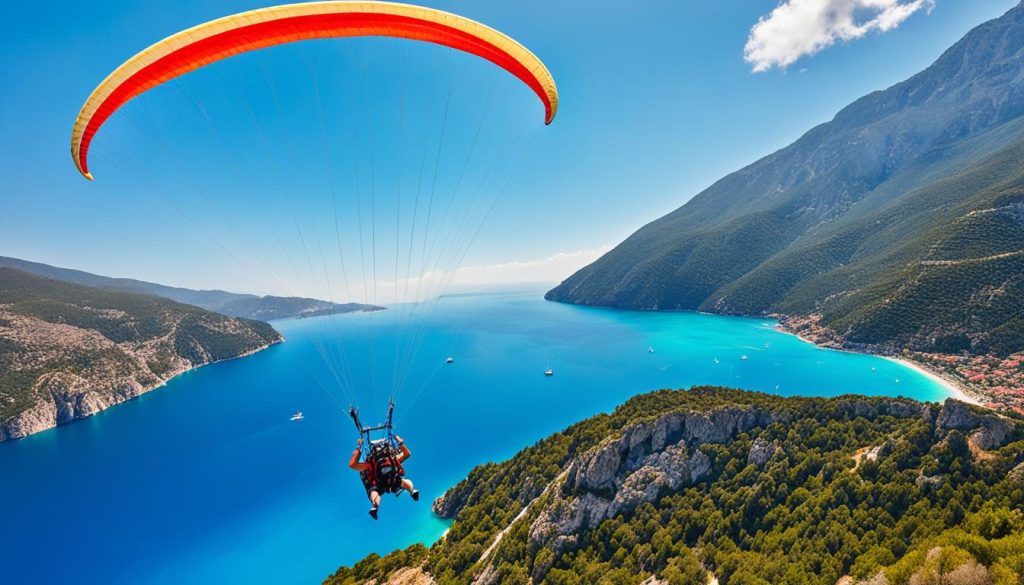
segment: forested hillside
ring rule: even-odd
[[[156,297],[76,285],[0,266],[0,440],[17,438],[92,414],[154,388],[180,372],[204,364],[248,354],[283,340],[280,334],[267,323],[223,316],[203,309]]]
[[[437,513],[455,519],[446,537],[428,549],[420,545],[382,557],[374,555],[329,577],[324,583],[588,584],[592,583],[702,585],[712,576],[723,585],[834,584],[838,582],[902,585],[1018,584],[1024,575],[1024,432],[1023,422],[951,400],[940,406],[893,398],[788,398],[704,386],[686,391],[662,391],[635,397],[608,415],[596,416],[549,437],[502,463],[482,465],[435,503]]]
[[[722,313],[810,315],[841,340],[891,350],[905,347],[917,351],[1007,355],[1024,350],[1024,47],[1024,6],[1019,5],[1003,16],[974,29],[923,72],[895,86],[861,98],[789,146],[722,179],[672,213],[641,228],[620,245],[549,292],[546,298],[575,303],[645,309],[697,309]]]

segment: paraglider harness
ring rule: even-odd
[[[360,473],[362,481],[368,493],[375,490],[381,493],[394,493],[399,496],[402,491],[401,486],[404,470],[399,459],[399,453],[392,430],[392,418],[394,406],[393,401],[389,406],[386,421],[380,425],[368,427],[363,426],[358,416],[358,412],[354,407],[350,407],[350,414],[364,442],[366,450],[364,460],[368,465],[368,469]],[[371,437],[375,433],[383,433],[383,437],[375,439]]]

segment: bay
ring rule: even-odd
[[[81,583],[316,583],[343,564],[418,542],[431,543],[442,535],[448,524],[432,516],[429,503],[480,463],[504,459],[539,439],[591,415],[611,409],[638,392],[703,384],[725,385],[788,395],[901,395],[923,400],[943,400],[950,392],[938,382],[897,363],[872,356],[821,349],[776,330],[773,320],[716,316],[686,312],[633,312],[549,303],[533,292],[447,296],[419,316],[401,307],[378,313],[274,322],[288,341],[252,356],[203,367],[175,378],[167,386],[81,421],[0,446],[0,516],[4,524],[0,562],[6,583],[45,583],[69,580]],[[357,401],[366,423],[377,422],[397,387],[396,431],[405,438],[414,454],[405,467],[423,495],[421,501],[385,496],[378,523],[371,520],[359,477],[345,466],[358,435],[344,410]],[[296,409],[306,414],[301,423],[288,420]]]

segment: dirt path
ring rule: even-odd
[[[529,502],[509,524],[497,534],[494,540],[481,556],[477,563],[485,561],[501,542],[506,533],[510,530],[513,525],[523,517],[536,501],[543,497],[554,485],[559,484],[566,474],[568,470],[564,470],[543,490],[541,494]]]
[[[952,260],[924,260],[919,263],[925,266],[949,266],[983,262],[1001,259],[1020,255],[1024,255],[1024,250],[1004,253],[979,258],[975,258]]]

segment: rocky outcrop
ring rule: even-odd
[[[775,453],[776,449],[775,445],[766,441],[763,437],[758,437],[754,442],[748,455],[747,461],[748,465],[752,464],[760,468],[764,467]]]
[[[1007,418],[994,412],[981,409],[951,398],[945,401],[937,416],[935,424],[937,430],[956,430],[967,434],[975,445],[984,450],[1000,448],[1008,443],[1014,431],[1014,426]]]
[[[617,440],[609,441],[574,461],[569,468],[565,486],[571,490],[601,493],[616,492],[622,487],[626,477],[644,468],[646,473],[656,472],[676,484],[692,463],[694,471],[704,467],[699,455],[686,449],[687,444],[695,446],[713,443],[723,443],[748,430],[765,426],[778,420],[778,415],[759,408],[726,407],[706,413],[691,412],[667,414],[650,423],[640,424],[627,428]]]
[[[579,533],[619,514],[630,514],[643,503],[654,502],[662,495],[699,482],[711,476],[711,461],[701,449],[703,445],[726,443],[735,440],[738,435],[790,420],[794,414],[784,409],[773,410],[757,407],[729,406],[705,412],[673,412],[651,421],[626,427],[616,439],[608,440],[572,461],[568,466],[564,483],[534,519],[530,528],[530,541],[537,546],[548,546],[560,551],[574,543]],[[848,418],[861,417],[872,419],[882,416],[904,418],[931,417],[928,405],[897,399],[883,401],[851,398],[837,402],[837,415]],[[763,437],[755,437],[747,459],[748,463],[763,467],[768,464],[778,448]],[[883,445],[878,450],[891,449],[891,445]]]
[[[493,565],[487,565],[482,572],[475,577],[472,582],[472,585],[494,585],[498,583],[499,576]]]
[[[711,461],[699,446],[706,444],[727,442],[737,435],[779,420],[780,414],[753,407],[728,407],[706,412],[684,412],[667,414],[651,422],[639,424],[626,428],[617,439],[608,441],[570,463],[562,490],[543,509],[530,527],[530,540],[536,544],[545,544],[559,550],[575,541],[578,533],[620,513],[629,514],[643,503],[655,501],[661,494],[694,484],[707,477],[711,470]]]
[[[893,449],[893,443],[890,441],[886,441],[882,444],[871,448],[864,454],[864,459],[871,461],[876,461],[889,455]]]
[[[881,401],[873,401],[863,398],[851,398],[837,402],[838,415],[849,417],[860,417],[872,419],[882,416],[891,416],[897,418],[908,418],[919,417],[926,422],[930,422],[933,415],[930,405],[903,399],[892,399]]]
[[[941,476],[931,476],[919,475],[915,481],[916,487],[923,489],[938,489],[944,484],[945,478]]]
[[[458,494],[450,490],[435,500],[432,505],[432,510],[435,515],[441,518],[448,519],[454,518],[458,511],[463,507],[465,503],[464,499],[458,497]]]
[[[419,567],[413,567],[400,569],[389,576],[385,582],[379,585],[436,585],[435,579]]]

